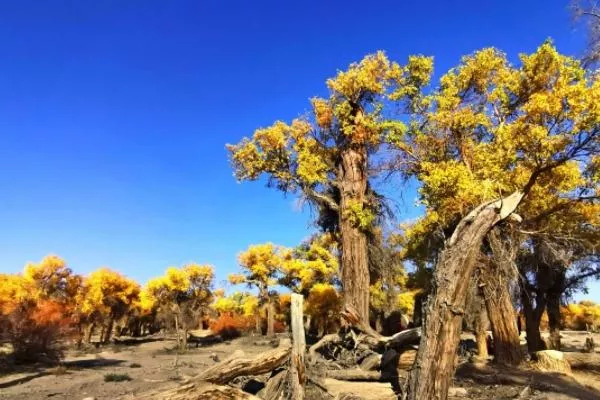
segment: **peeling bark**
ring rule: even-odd
[[[455,362],[460,335],[467,293],[484,238],[495,225],[512,214],[524,196],[518,192],[498,202],[485,203],[475,209],[460,221],[442,253],[435,269],[432,293],[428,299],[420,344],[415,364],[408,379],[407,398],[411,400],[445,400],[448,396],[448,391],[455,368]]]
[[[353,205],[365,205],[367,185],[367,153],[365,147],[360,145],[355,148],[351,147],[343,151],[340,157],[339,170],[341,202],[339,216],[340,223],[343,299],[344,306],[353,306],[358,312],[362,321],[369,322],[369,285],[368,252],[367,238],[364,232],[351,217]]]

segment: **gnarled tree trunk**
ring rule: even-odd
[[[342,152],[339,168],[340,193],[341,197],[339,217],[340,224],[342,281],[344,306],[352,306],[359,313],[361,320],[368,323],[369,319],[369,286],[368,255],[367,239],[365,233],[356,221],[356,212],[361,212],[366,200],[367,180],[367,153],[364,145],[359,145],[355,147],[351,146]]]
[[[515,193],[501,201],[480,205],[460,221],[442,254],[436,266],[432,291],[427,304],[420,345],[415,363],[408,380],[407,396],[409,400],[446,400],[448,391],[455,368],[455,362],[462,324],[466,298],[469,286],[481,248],[483,240],[489,231],[500,221],[511,215],[524,196],[520,193]]]
[[[502,278],[502,274],[498,271],[494,265],[488,265],[487,268],[482,268],[480,276],[481,287],[485,301],[485,305],[490,322],[494,344],[494,361],[501,364],[512,365],[519,365],[522,361],[522,355],[520,345],[520,339],[518,329],[516,322],[517,317],[508,288],[508,282]]]

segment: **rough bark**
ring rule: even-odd
[[[470,281],[473,276],[483,239],[496,224],[511,215],[524,196],[520,193],[514,194],[497,202],[483,204],[475,209],[460,221],[442,253],[436,266],[432,291],[427,305],[420,344],[415,364],[408,379],[407,398],[411,400],[447,400],[448,391],[455,368],[455,361],[462,325],[465,303]]]
[[[494,361],[501,364],[510,365],[519,365],[522,361],[522,356],[518,328],[516,323],[517,315],[513,305],[508,286],[508,282],[504,278],[503,274],[493,265],[486,265],[480,269],[480,277],[481,287],[489,320],[494,342]]]
[[[339,219],[341,242],[341,257],[343,296],[343,305],[348,306],[353,306],[358,312],[362,321],[369,322],[369,280],[367,239],[365,233],[357,224],[353,216],[353,211],[356,211],[356,206],[362,207],[365,203],[367,184],[367,154],[365,146],[359,144],[356,148],[352,146],[343,150],[340,158],[339,169],[340,197],[341,197]]]
[[[489,322],[486,311],[481,309],[475,321],[475,332],[477,348],[478,358],[483,360],[487,360],[489,355],[488,353],[487,338],[487,329]]]

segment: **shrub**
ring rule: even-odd
[[[210,321],[209,327],[214,333],[219,335],[224,339],[230,339],[238,337],[244,332],[248,331],[252,325],[252,319],[239,314],[234,314],[226,313],[221,315],[217,319]]]
[[[63,357],[63,353],[58,341],[68,327],[68,321],[64,316],[64,311],[61,305],[52,301],[42,301],[37,304],[24,303],[15,308],[8,316],[8,335],[13,348],[13,356],[16,364],[32,363],[40,361],[51,362],[59,361]]]
[[[137,363],[132,363],[128,366],[131,368],[140,368],[142,367],[141,364]]]
[[[133,379],[127,374],[110,373],[104,375],[104,381],[107,382],[117,382],[130,381]]]

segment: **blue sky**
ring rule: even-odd
[[[277,119],[288,120],[306,111],[309,97],[324,93],[324,80],[369,52],[384,49],[392,59],[403,62],[409,54],[435,55],[438,74],[455,64],[462,55],[493,44],[514,58],[520,52],[529,52],[550,36],[562,52],[581,55],[583,37],[571,24],[566,1],[485,1],[376,2],[274,1],[40,1],[4,1],[0,6],[0,218],[0,272],[17,272],[28,261],[37,261],[50,252],[60,255],[78,272],[86,273],[100,266],[109,266],[143,282],[171,265],[194,261],[215,264],[219,281],[236,268],[236,254],[252,243],[268,241],[294,246],[311,232],[310,212],[300,212],[293,197],[286,197],[257,183],[235,183],[224,146]],[[414,209],[415,187],[402,188],[397,181],[392,191],[403,192],[397,217],[402,220],[416,217],[419,211]],[[599,286],[595,286],[590,296],[600,300]]]

